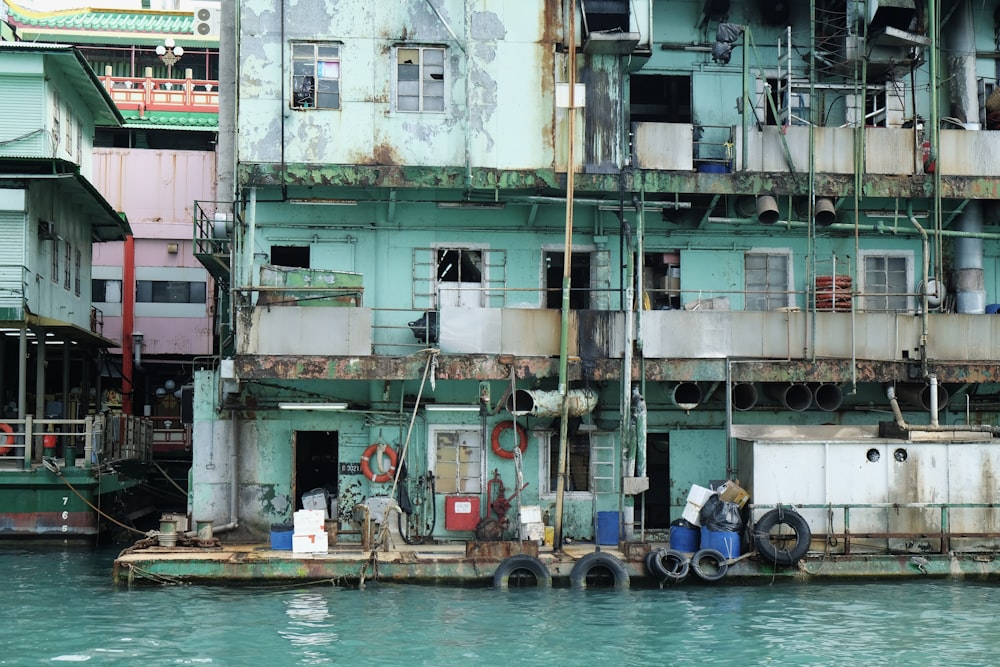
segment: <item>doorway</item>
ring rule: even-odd
[[[571,252],[570,282],[570,308],[574,310],[590,309],[591,279],[590,252]],[[546,290],[545,307],[549,309],[559,309],[562,305],[562,292],[564,268],[564,252],[549,251],[544,253]]]
[[[647,473],[649,480],[649,487],[643,498],[644,525],[645,529],[668,529],[671,523],[669,453],[669,434],[648,433],[646,442],[647,462]]]
[[[322,488],[327,490],[331,498],[336,498],[338,489],[339,442],[338,431],[296,431],[294,435],[295,465],[293,484],[295,499],[295,510],[302,509],[302,500],[303,494],[316,489]]]

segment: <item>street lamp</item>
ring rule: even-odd
[[[184,49],[180,46],[175,44],[174,38],[166,38],[163,44],[157,46],[155,50],[157,55],[166,64],[167,68],[168,78],[172,78],[172,67],[181,57],[184,53]]]

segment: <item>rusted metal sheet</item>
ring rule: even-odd
[[[477,560],[489,560],[498,561],[511,556],[522,554],[537,557],[539,551],[537,542],[523,541],[471,541],[466,543],[466,558]]]

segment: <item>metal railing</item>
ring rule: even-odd
[[[951,530],[954,510],[985,510],[1000,511],[1000,507],[993,503],[934,503],[910,502],[906,503],[870,503],[780,504],[750,504],[750,509],[764,510],[782,508],[826,513],[825,523],[828,531],[824,533],[813,532],[812,540],[823,540],[831,547],[840,547],[836,553],[849,555],[856,543],[862,540],[886,540],[886,545],[878,547],[889,550],[889,540],[941,540],[936,553],[945,554],[952,550],[952,539],[974,539],[993,540],[1000,545],[1000,531],[985,531]],[[863,530],[853,531],[851,527],[851,514],[871,510],[885,511],[887,525],[889,512],[899,513],[906,510],[938,511],[938,526],[927,525],[925,530],[913,531],[887,530],[881,531]],[[836,512],[841,513],[843,530],[838,532],[834,529]],[[750,528],[753,535],[753,523]],[[928,549],[920,550],[929,553]],[[995,522],[982,522],[988,524]]]
[[[60,456],[73,464],[80,463],[86,468],[124,460],[136,460],[147,461],[151,459],[153,439],[153,425],[150,419],[120,414],[101,414],[79,419],[35,419],[29,415],[22,419],[5,419],[4,423],[12,430],[0,432],[0,463],[11,462],[24,469],[29,469],[44,456],[56,457]]]

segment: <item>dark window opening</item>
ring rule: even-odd
[[[437,278],[439,282],[482,282],[482,255],[480,251],[460,249],[438,249],[437,254],[438,265]]]
[[[174,281],[157,281],[141,280],[136,282],[136,303],[206,303],[206,282]]]
[[[584,19],[588,32],[615,31],[629,32],[629,0],[590,0],[584,7]]]
[[[591,445],[589,433],[585,432],[567,436],[567,461],[568,465],[565,483],[565,492],[585,492],[591,490],[591,480],[590,476],[591,464]],[[550,439],[549,451],[550,491],[553,494],[557,491],[559,464],[559,438],[555,436]]]
[[[638,122],[692,123],[691,80],[689,76],[649,75],[635,75],[630,78],[630,121]]]
[[[570,308],[578,310],[590,308],[590,253],[572,253],[570,273]],[[561,309],[564,266],[564,252],[545,252],[546,294],[546,308]]]
[[[270,253],[270,260],[273,265],[289,267],[306,268],[310,268],[310,248],[307,246],[271,246]]]

